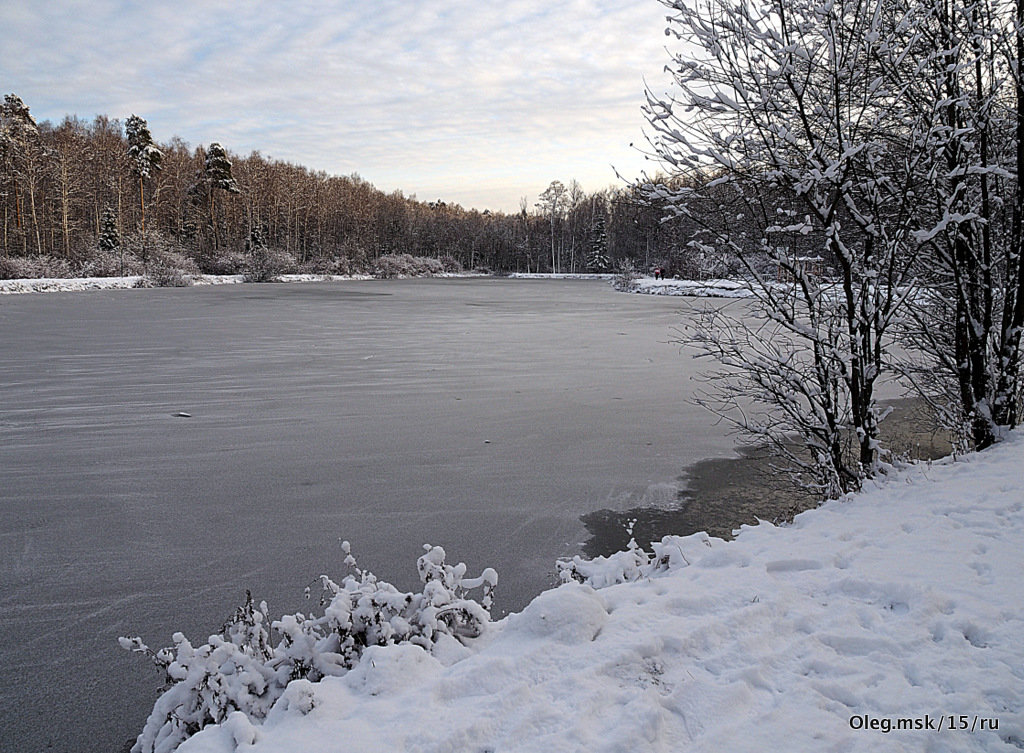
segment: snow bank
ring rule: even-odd
[[[0,280],[0,294],[40,293],[45,292],[70,292],[103,289],[126,289],[138,286],[143,277],[137,276],[119,277],[71,278],[45,278]],[[292,283],[375,279],[373,275],[364,274],[344,275],[312,274],[284,274],[273,277],[273,282]],[[220,285],[245,283],[244,275],[199,275],[192,277],[192,285]],[[487,276],[473,271],[463,273],[442,273],[433,276],[446,278],[453,277],[475,277]]]
[[[70,292],[103,289],[126,289],[138,286],[143,277],[137,276],[119,277],[71,278],[51,278],[0,280],[0,294],[36,293],[47,292]],[[371,275],[354,275],[348,276],[305,274],[286,274],[274,278],[276,282],[304,282],[372,279]],[[213,285],[236,284],[245,282],[244,275],[200,275],[192,277],[192,285]]]
[[[562,279],[585,280],[610,280],[615,276],[611,274],[593,273],[510,273],[507,277],[517,279]]]
[[[619,752],[624,751],[981,751],[1024,748],[1024,494],[1019,481],[1024,439],[1014,435],[1004,444],[960,462],[915,467],[862,494],[797,516],[791,527],[746,526],[732,543],[707,537],[665,538],[658,558],[625,566],[622,557],[596,562],[585,575],[594,584],[641,578],[600,589],[575,581],[540,595],[523,611],[492,625],[470,648],[430,654],[414,645],[369,648],[353,671],[315,683],[293,682],[264,723],[256,727],[238,714],[186,741],[181,753],[289,753],[294,750]]]
[[[138,276],[127,276],[125,277],[99,277],[66,279],[62,278],[43,278],[0,280],[0,294],[10,294],[77,291],[88,290],[134,288],[142,278]]]
[[[644,277],[636,280],[632,292],[655,295],[710,297],[742,298],[751,297],[753,294],[747,282],[722,279],[714,279],[701,281],[672,279],[666,280]]]

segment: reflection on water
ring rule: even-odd
[[[748,450],[736,459],[712,459],[701,461],[690,468],[684,478],[687,488],[678,493],[676,503],[671,506],[642,506],[624,510],[600,510],[580,517],[592,537],[584,545],[584,555],[591,557],[610,554],[625,548],[631,537],[644,547],[668,534],[685,535],[701,531],[723,538],[731,538],[734,530],[744,523],[756,524],[759,519],[776,522],[791,518],[796,513],[814,506],[816,497],[786,485],[785,479],[775,475],[766,451]]]

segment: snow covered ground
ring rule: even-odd
[[[68,292],[103,289],[124,289],[137,287],[142,279],[139,275],[120,277],[69,278],[47,278],[0,280],[0,294],[36,293],[43,292]],[[370,275],[341,276],[306,274],[279,275],[277,282],[303,282],[360,279],[371,279]],[[193,285],[215,285],[244,283],[244,275],[201,275],[193,278]]]
[[[753,295],[749,284],[741,280],[717,279],[700,280],[656,279],[651,276],[636,278],[631,292],[652,295],[736,298],[745,298]],[[514,273],[508,276],[519,279],[591,279],[612,280],[615,276],[611,274],[562,274],[540,273]]]
[[[138,276],[120,277],[74,278],[52,278],[0,280],[0,294],[79,291],[84,290],[135,288],[142,278]],[[656,280],[651,277],[637,279],[635,292],[658,295],[714,297],[750,297],[749,286],[742,282],[730,280],[709,280],[701,281],[679,280]],[[518,279],[556,279],[611,280],[614,275],[604,274],[577,274],[515,273],[508,276]],[[308,274],[289,274],[276,277],[277,282],[309,282],[360,279],[372,279],[370,275],[339,276]],[[243,275],[202,275],[192,279],[195,285],[235,284],[244,282]],[[477,272],[441,276],[453,277],[480,276]]]
[[[587,565],[596,585],[638,576],[638,580],[598,588],[573,582],[541,594],[522,611],[494,624],[467,648],[452,644],[432,655],[411,645],[370,648],[349,674],[315,683],[293,682],[263,725],[254,726],[239,713],[191,738],[179,750],[183,753],[326,751],[815,751],[983,751],[1024,749],[1024,494],[1020,480],[1024,435],[1015,435],[998,447],[955,463],[946,461],[902,471],[865,493],[799,515],[790,527],[747,526],[732,543],[699,535],[664,540],[670,566],[640,565],[629,552]]]
[[[518,273],[511,273],[507,276],[514,279],[573,279],[596,280],[611,280],[614,276],[610,274],[569,273]]]

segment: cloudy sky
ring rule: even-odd
[[[665,89],[665,8],[655,0],[434,0],[427,2],[388,0],[263,1],[233,0],[2,0],[0,12],[0,89],[20,95],[38,119],[58,121],[70,113],[88,119],[99,113],[123,119],[134,112],[147,119],[158,142],[178,135],[194,146],[219,141],[236,154],[253,151],[335,174],[357,173],[381,188],[481,208],[516,210],[521,196],[532,202],[551,180],[578,180],[588,192],[618,183],[612,167],[631,177],[646,167],[642,156],[628,145],[643,142],[643,82]]]

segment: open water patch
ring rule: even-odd
[[[625,509],[600,509],[580,517],[591,537],[581,547],[587,557],[605,556],[626,549],[632,537],[643,548],[667,535],[685,536],[702,531],[719,538],[730,539],[742,525],[756,525],[760,520],[777,524],[789,521],[797,514],[820,504],[820,495],[797,487],[779,467],[784,464],[768,447],[761,446],[739,449],[739,457],[702,460],[687,468],[676,486],[666,484],[649,487],[638,504]],[[901,457],[910,460],[930,460],[948,455],[951,448],[944,432],[936,428],[925,411],[923,401],[914,398],[884,401],[893,411],[882,425],[883,444]],[[650,491],[658,487],[679,489],[673,500],[653,499]]]

